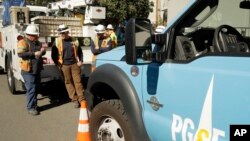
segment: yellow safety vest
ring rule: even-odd
[[[110,36],[110,37],[112,41],[112,48],[113,48],[117,47],[117,37],[115,33],[113,31]]]

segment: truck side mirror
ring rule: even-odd
[[[152,43],[151,38],[152,26],[150,20],[142,18],[133,18],[129,20],[126,26],[125,37],[125,44],[126,60],[127,64],[131,64],[146,63],[150,63],[152,59]]]

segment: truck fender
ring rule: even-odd
[[[88,108],[90,109],[94,106],[93,103],[94,96],[91,92],[92,87],[97,83],[104,83],[108,85],[113,88],[113,89],[116,93],[117,94],[126,110],[127,115],[131,122],[132,122],[133,128],[131,129],[134,137],[138,139],[142,139],[146,141],[149,140],[144,124],[142,114],[143,110],[135,89],[132,83],[126,74],[118,67],[114,65],[110,64],[106,64],[99,66],[91,75],[88,81],[87,90],[86,88],[85,94],[88,104]]]

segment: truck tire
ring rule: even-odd
[[[8,61],[7,64],[7,69],[6,67],[7,75],[7,80],[9,89],[12,94],[16,94],[17,90],[16,92],[15,79],[13,75],[13,68],[10,61]]]
[[[123,106],[120,100],[108,100],[100,103],[94,108],[91,114],[90,121],[90,127],[91,139],[95,141],[132,141],[132,135],[130,132],[132,127],[127,116]]]

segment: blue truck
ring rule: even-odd
[[[247,133],[247,129],[239,130],[233,130],[233,129],[250,124],[250,54],[249,50],[250,44],[250,1],[246,0],[190,0],[189,4],[168,24],[162,33],[158,34],[154,34],[150,20],[141,18],[133,18],[128,21],[125,34],[125,45],[114,49],[108,52],[98,55],[96,62],[96,70],[90,75],[85,93],[88,104],[88,109],[90,113],[90,119],[89,128],[92,140],[135,141],[227,141],[233,141],[233,137],[242,137],[238,141],[244,140],[243,135]]]

